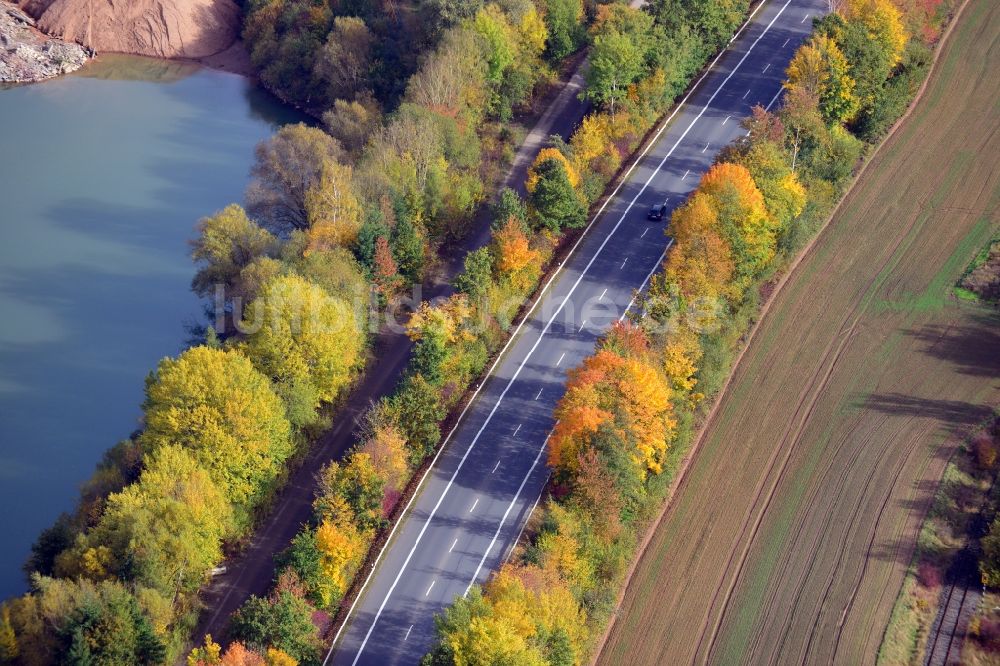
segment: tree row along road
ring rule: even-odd
[[[434,616],[474,584],[483,582],[505,560],[546,481],[545,443],[553,424],[552,412],[563,391],[564,374],[592,351],[599,335],[626,312],[637,288],[642,288],[661,263],[667,243],[662,222],[647,222],[645,213],[651,205],[665,202],[670,210],[681,203],[713,161],[718,151],[745,131],[739,123],[755,105],[770,107],[778,100],[783,73],[796,48],[811,31],[811,18],[825,11],[825,0],[770,0],[762,4],[648,148],[597,217],[520,328],[444,448],[402,521],[327,661],[336,664],[414,664],[428,650],[434,640]]]
[[[287,547],[302,525],[310,519],[315,489],[315,473],[330,461],[339,458],[355,443],[355,428],[370,405],[393,392],[406,368],[412,343],[405,334],[384,329],[376,339],[374,359],[365,370],[364,379],[352,392],[344,407],[337,412],[335,425],[322,436],[290,478],[273,509],[255,532],[252,541],[242,553],[227,564],[227,573],[215,578],[202,597],[208,610],[204,613],[196,633],[198,637],[209,634],[224,641],[228,635],[230,616],[252,595],[265,596],[271,585],[274,572],[274,556]],[[579,63],[570,78],[557,94],[520,146],[504,183],[523,194],[526,174],[531,161],[552,134],[567,139],[590,105],[577,97],[583,86],[582,70],[586,63]],[[484,206],[474,221],[471,232],[457,247],[451,248],[450,257],[437,279],[423,294],[429,300],[451,293],[450,281],[461,271],[466,253],[490,243],[490,209]]]

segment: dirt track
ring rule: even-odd
[[[599,663],[873,663],[924,513],[951,450],[951,437],[984,418],[1000,400],[1000,318],[995,311],[962,304],[951,297],[951,285],[1000,223],[1000,111],[1000,3],[972,0],[946,45],[925,94],[912,115],[882,149],[835,218],[778,295],[745,354],[672,503],[636,570]]]

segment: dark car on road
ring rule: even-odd
[[[667,209],[666,203],[652,205],[647,214],[647,220],[660,221],[664,219],[666,215]]]

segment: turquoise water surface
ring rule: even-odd
[[[187,252],[197,219],[243,197],[255,144],[270,135],[279,124],[302,119],[243,77],[185,64],[122,56],[106,56],[74,75],[39,84],[0,90],[0,545],[0,600],[27,588],[21,566],[37,533],[74,504],[79,489],[105,450],[137,429],[144,378],[162,356],[178,353],[189,336],[184,325],[201,320],[201,305],[188,288],[194,271]]]

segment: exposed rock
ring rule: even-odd
[[[167,58],[201,58],[222,52],[231,46],[237,38],[240,24],[240,9],[233,0],[22,0],[25,9],[36,12],[38,27],[50,35],[79,43],[98,52],[117,52]]]
[[[89,55],[86,49],[77,44],[67,43],[46,36],[37,30],[32,19],[19,8],[4,0],[0,0],[0,82],[33,82],[67,73],[80,68],[87,60]]]

